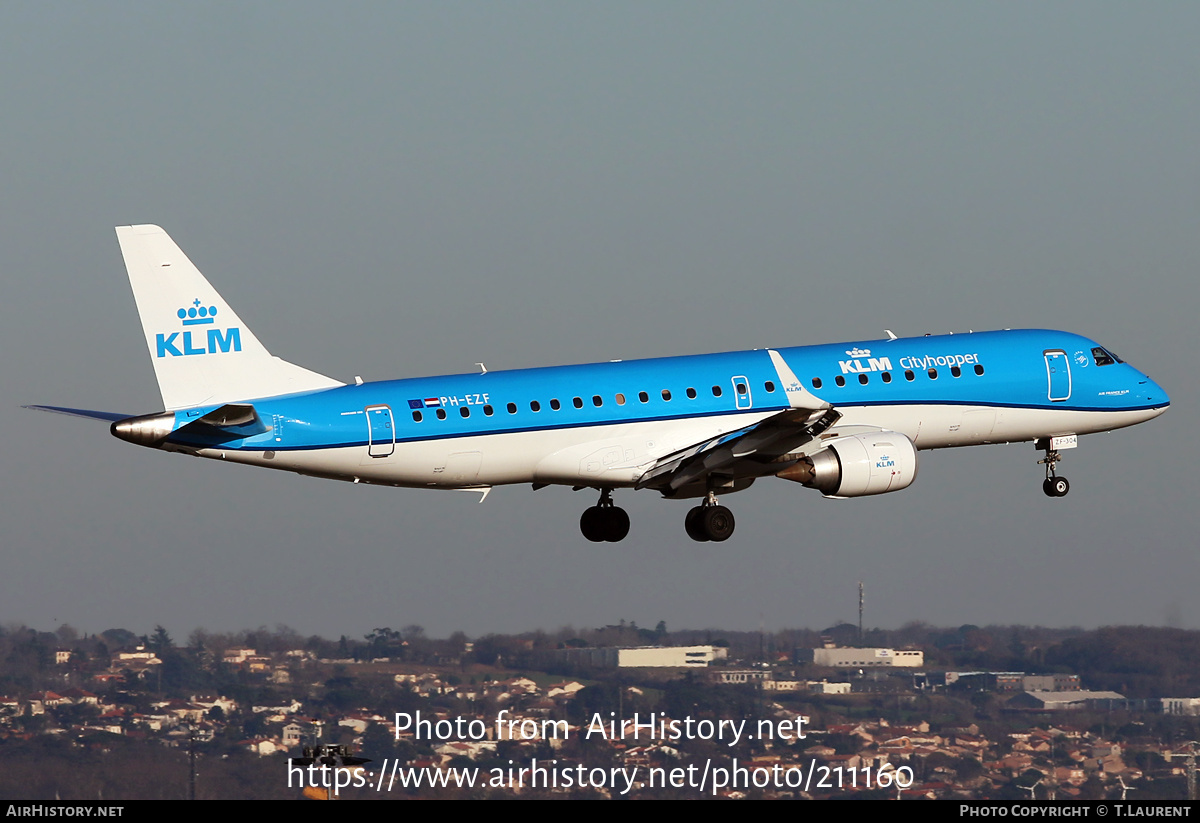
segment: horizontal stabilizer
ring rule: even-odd
[[[103,420],[113,422],[128,418],[129,414],[80,409],[39,405],[27,405],[22,408],[38,410],[71,416]]]
[[[212,426],[223,428],[229,428],[245,426],[255,423],[262,423],[253,405],[247,404],[227,404],[205,415],[194,422],[203,423]]]
[[[176,429],[171,435],[178,440],[187,440],[189,436],[215,437],[223,441],[248,437],[271,430],[262,420],[252,404],[226,404]]]

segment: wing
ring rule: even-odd
[[[790,456],[836,423],[841,416],[832,406],[806,391],[777,350],[768,351],[789,402],[789,408],[743,429],[701,442],[661,458],[639,480],[636,488],[655,488],[667,496],[691,496],[713,488],[732,490],[743,488],[757,477],[783,470],[801,455]]]

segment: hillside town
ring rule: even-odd
[[[1151,693],[1153,670],[1127,679],[1134,694],[1096,687],[1103,676],[1057,670],[1025,671],[947,667],[956,658],[981,657],[969,648],[854,646],[832,634],[803,636],[804,646],[754,635],[699,637],[621,624],[587,632],[431,640],[418,627],[377,629],[361,640],[302,638],[286,631],[194,636],[177,645],[161,627],[146,637],[119,630],[96,635],[11,629],[0,636],[5,694],[0,695],[0,749],[9,767],[0,782],[5,797],[134,798],[146,791],[131,775],[154,772],[156,797],[301,797],[322,784],[303,764],[359,764],[358,778],[336,786],[339,798],[482,797],[637,797],[980,799],[1186,799],[1187,757],[1200,725],[1200,699]],[[1074,640],[1024,649],[1031,662]]]

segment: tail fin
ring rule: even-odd
[[[225,403],[340,386],[345,384],[272,356],[161,227],[153,225],[119,226],[116,230],[164,404],[166,410],[217,403]]]

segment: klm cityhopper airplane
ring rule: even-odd
[[[44,406],[34,408],[108,420],[116,438],[152,448],[360,483],[487,492],[495,485],[528,483],[537,489],[553,483],[598,491],[600,500],[580,517],[581,532],[589,541],[621,541],[629,532],[630,518],[612,501],[613,490],[651,488],[670,498],[700,498],[684,519],[686,531],[696,541],[726,541],[734,531],[734,515],[716,497],[747,488],[759,477],[774,476],[797,482],[832,498],[851,498],[904,490],[916,479],[919,450],[1031,440],[1045,453],[1045,495],[1061,498],[1070,487],[1056,469],[1061,450],[1077,447],[1078,436],[1134,425],[1160,415],[1171,401],[1155,382],[1092,339],[1051,330],[1012,330],[881,340],[632,361],[345,384],[272,356],[162,229],[144,224],[116,229],[166,411],[139,416]]]

